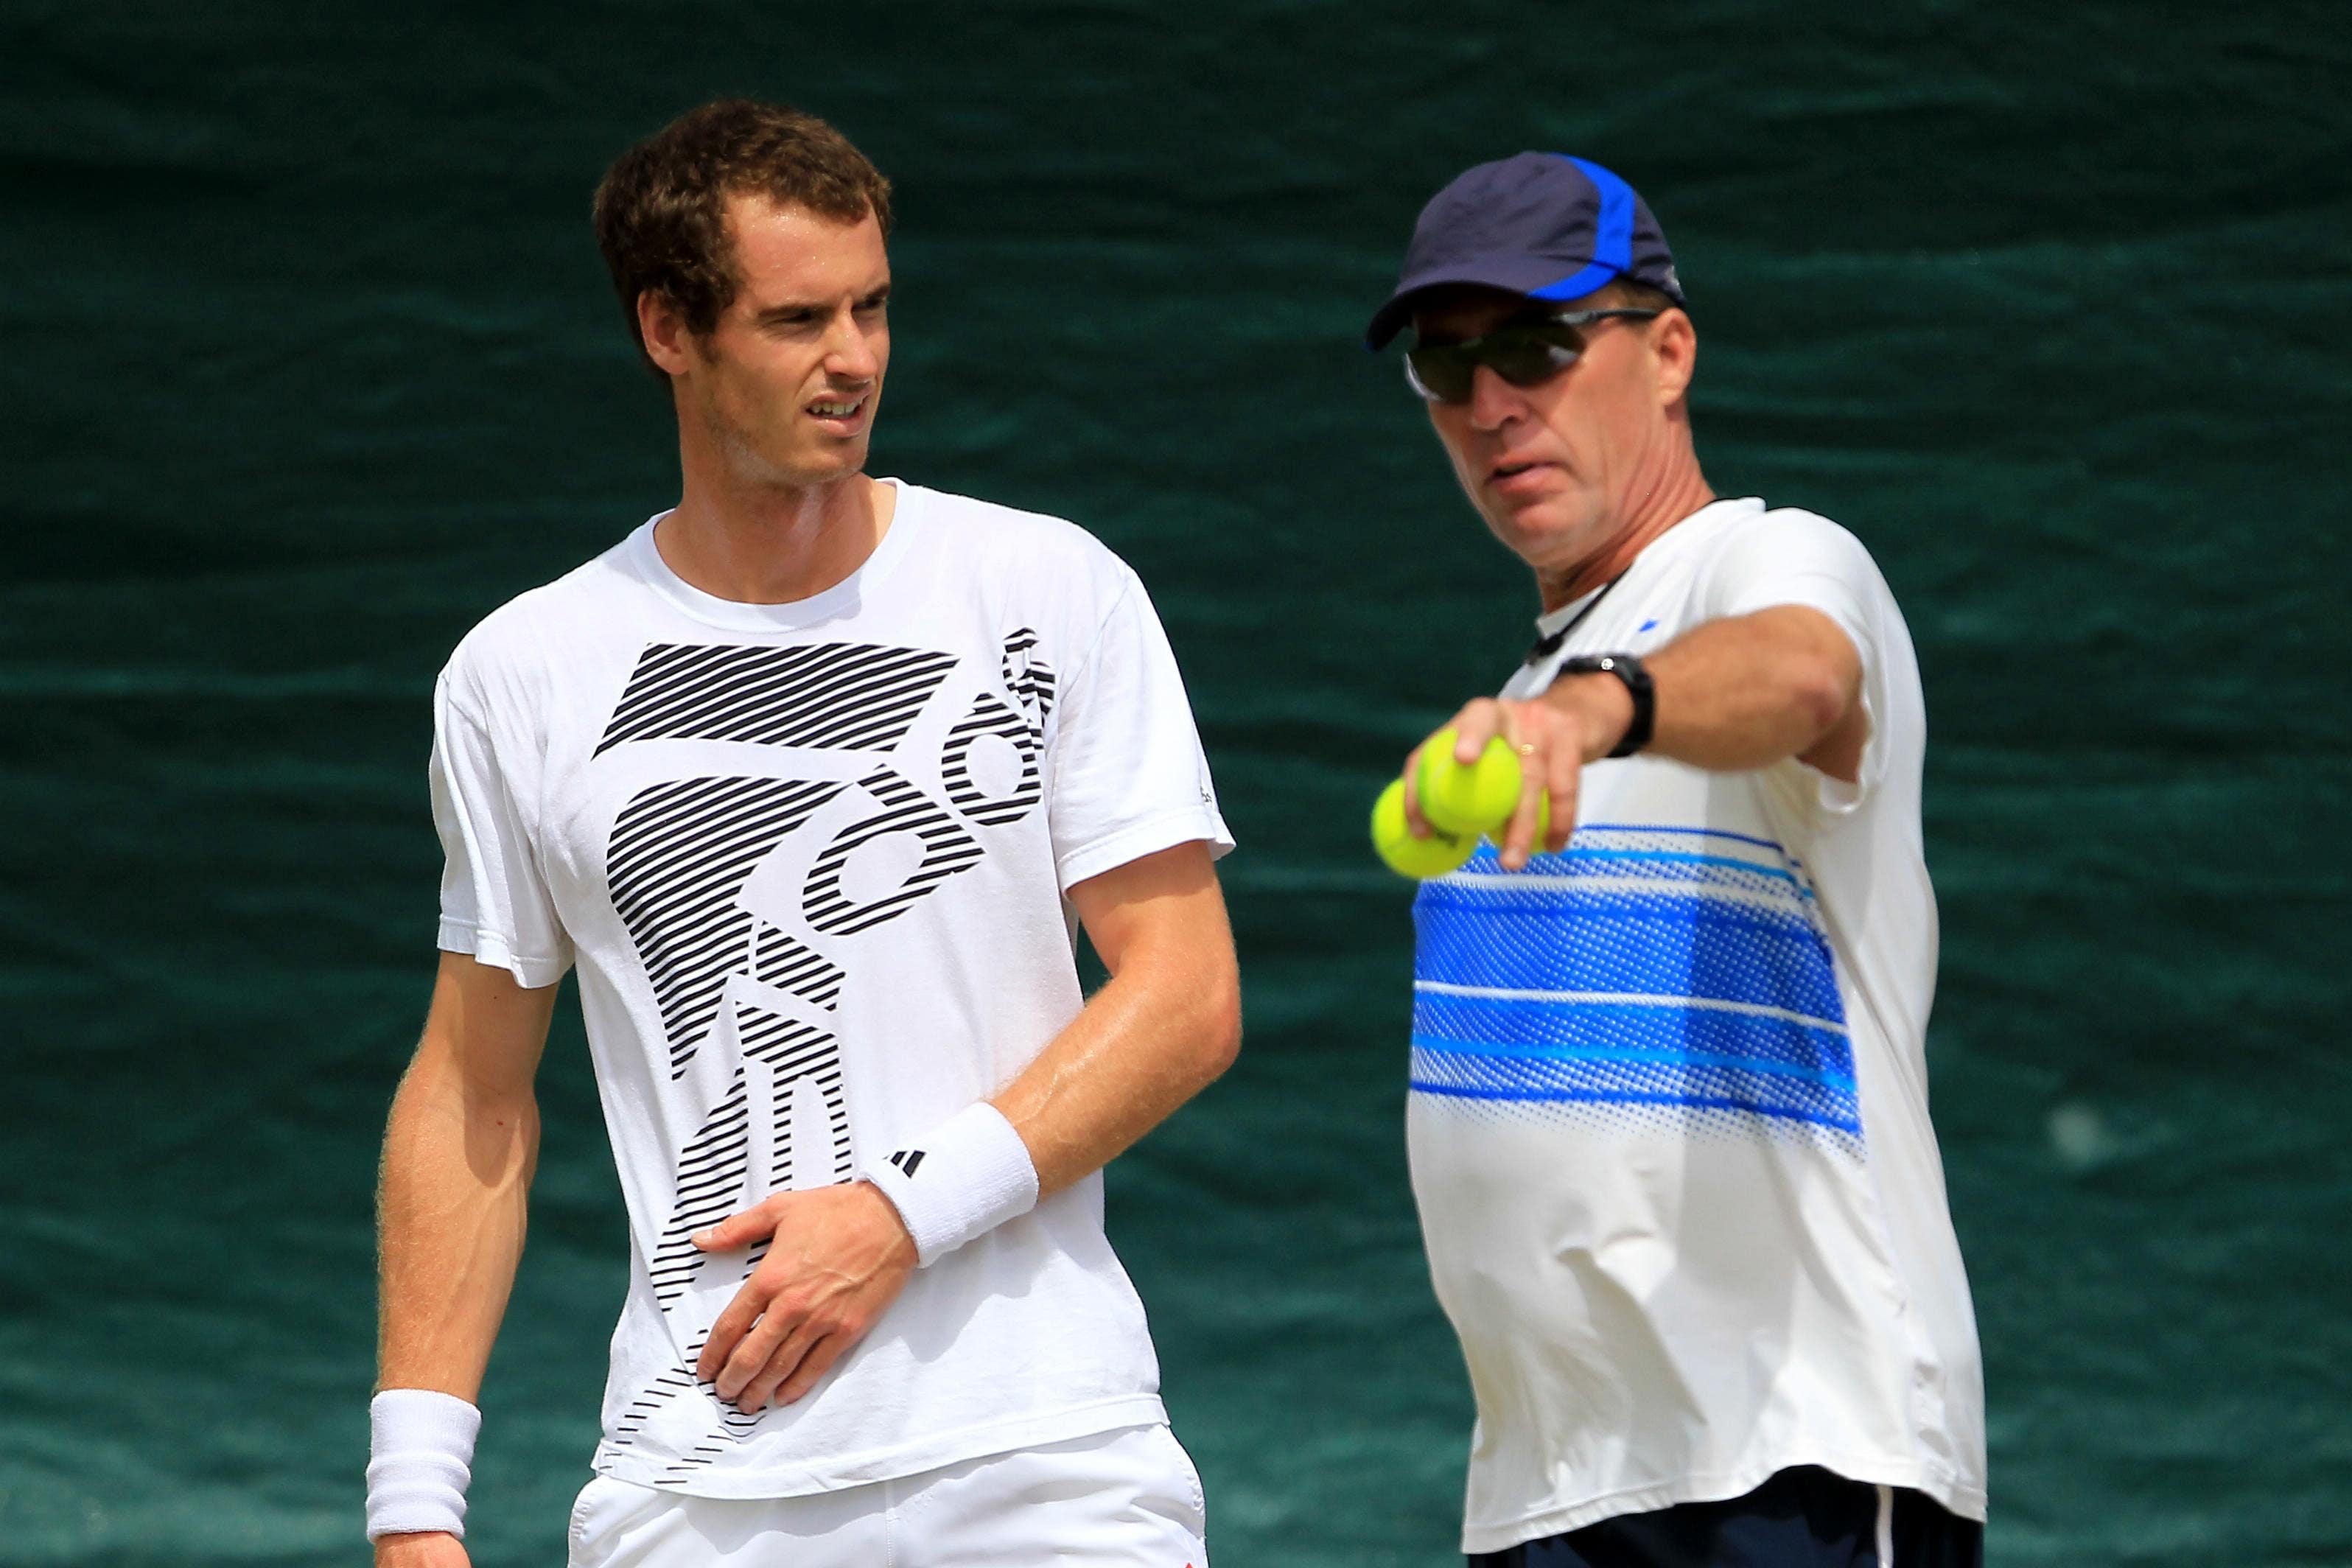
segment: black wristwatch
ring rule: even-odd
[[[1654,726],[1654,688],[1651,678],[1637,657],[1623,653],[1576,656],[1564,659],[1556,671],[1560,676],[1601,673],[1614,676],[1623,684],[1633,702],[1633,719],[1609,757],[1621,758],[1636,753],[1650,742]]]

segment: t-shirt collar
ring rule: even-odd
[[[669,511],[657,513],[634,531],[626,544],[629,562],[651,587],[680,612],[698,621],[730,629],[769,632],[800,630],[853,613],[865,596],[878,586],[906,553],[922,525],[928,491],[896,479],[880,479],[898,492],[890,524],[870,556],[840,583],[807,598],[778,604],[751,604],[708,594],[681,579],[662,558],[654,538],[655,528]]]
[[[1717,499],[1663,532],[1640,552],[1627,570],[1628,574],[1646,562],[1674,554],[1684,541],[1696,541],[1700,531],[1691,526],[1703,521],[1727,520],[1735,514],[1761,513],[1765,502],[1759,498]],[[1571,623],[1612,585],[1605,584],[1588,594],[1536,617],[1538,637],[1547,639]]]

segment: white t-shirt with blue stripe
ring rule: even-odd
[[[1573,653],[1654,650],[1703,622],[1791,603],[1822,610],[1861,652],[1872,732],[1858,782],[1844,784],[1792,760],[1748,773],[1711,773],[1649,755],[1588,767],[1570,849],[1506,874],[1490,848],[1420,893],[1409,1131],[1413,1178],[1437,1291],[1461,1338],[1477,1403],[1463,1548],[1487,1552],[1625,1513],[1740,1495],[1787,1466],[1817,1464],[1856,1479],[1919,1489],[1958,1513],[1981,1519],[1986,1490],[1981,1376],[1973,1315],[1927,1109],[1923,1038],[1937,969],[1937,914],[1919,841],[1924,708],[1908,630],[1861,543],[1827,519],[1749,500],[1715,502],[1661,536],[1554,654],[1514,676],[1504,695],[1533,696]],[[1570,621],[1580,604],[1544,617],[1547,632]]]

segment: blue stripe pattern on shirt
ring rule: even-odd
[[[1525,873],[1503,873],[1490,846],[1455,875],[1424,883],[1415,907],[1418,945],[1412,1088],[1417,1092],[1468,1100],[1682,1107],[1735,1112],[1859,1133],[1853,1060],[1832,959],[1809,890],[1779,845],[1737,835],[1615,825],[1580,830],[1568,853],[1537,857]]]

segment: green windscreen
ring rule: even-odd
[[[1402,1163],[1411,891],[1370,858],[1363,816],[1408,745],[1516,663],[1536,605],[1526,576],[1467,510],[1394,360],[1360,346],[1422,201],[1465,165],[1531,147],[1597,158],[1643,191],[1675,245],[1702,342],[1694,424],[1713,486],[1835,517],[1873,548],[1909,617],[1930,700],[1927,837],[1944,921],[1931,1095],[1988,1359],[1996,1563],[2352,1563],[2347,963],[2347,432],[2352,432],[2352,26],[2337,5],[1102,4],[322,5],[14,1],[0,20],[0,1560],[37,1568],[356,1563],[373,1352],[371,1192],[383,1114],[427,1001],[439,861],[424,785],[434,673],[481,615],[602,550],[677,495],[672,415],[628,345],[585,221],[593,181],[629,141],[722,91],[781,99],[834,119],[897,184],[895,343],[876,470],[1079,521],[1137,566],[1171,631],[1241,848],[1223,867],[1248,988],[1242,1063],[1109,1173],[1109,1228],[1150,1310],[1171,1413],[1206,1479],[1215,1560],[1227,1568],[1446,1563],[1454,1554],[1471,1412],[1457,1348],[1431,1295]],[[586,1464],[629,1246],[574,1005],[565,1001],[542,1077],[546,1132],[528,1256],[488,1383],[469,1542],[478,1568],[551,1564]]]

